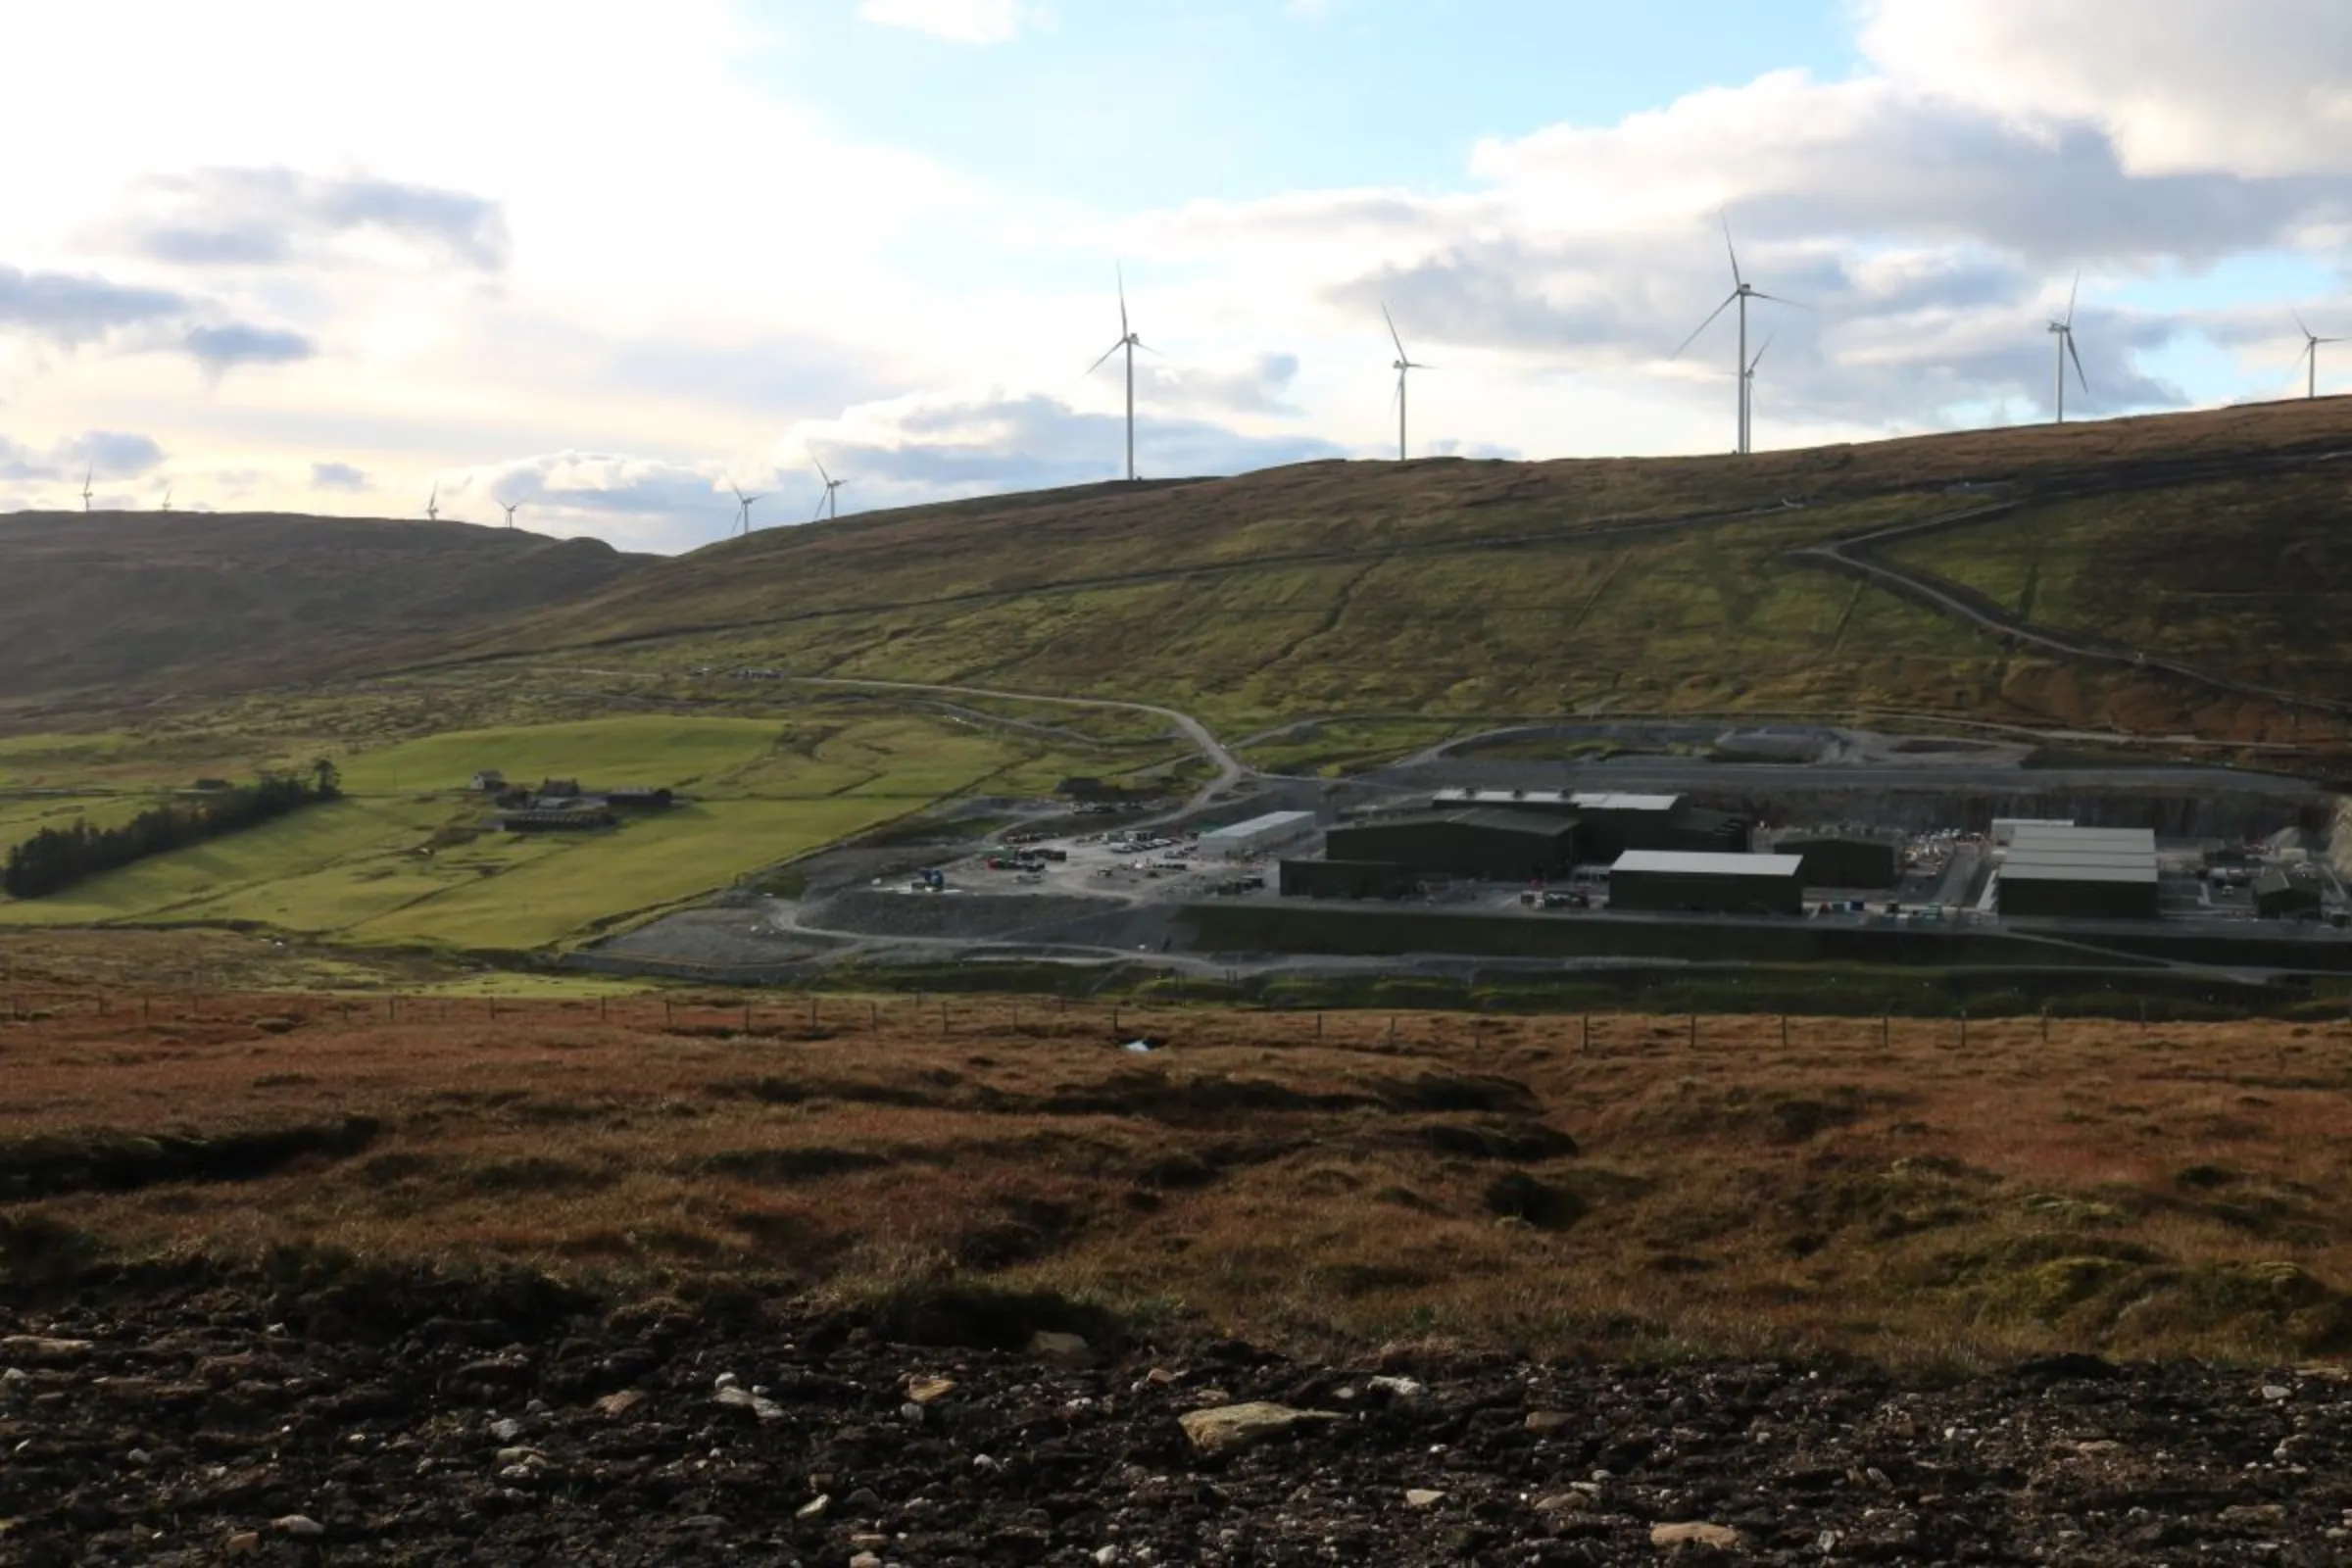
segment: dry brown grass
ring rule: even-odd
[[[2339,1026],[2068,1024],[1955,1025],[1806,1020],[1701,1018],[1592,1018],[1398,1016],[1152,1010],[990,1000],[938,1001],[824,999],[813,1033],[802,1001],[726,999],[562,1004],[413,1001],[395,1023],[387,1003],[259,996],[148,1004],[84,992],[37,999],[30,1018],[0,1022],[0,1240],[19,1278],[93,1255],[198,1251],[247,1257],[289,1243],[379,1259],[509,1260],[635,1287],[737,1273],[839,1298],[967,1277],[1079,1295],[1152,1322],[1306,1344],[1427,1336],[1544,1349],[1852,1351],[1890,1359],[1968,1358],[2062,1346],[2278,1358],[2352,1348],[2352,1041]],[[1119,1049],[1138,1035],[1165,1042],[1149,1056]]]

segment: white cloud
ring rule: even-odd
[[[1997,113],[2006,121],[2047,138],[2074,124],[2095,125],[2112,143],[2123,167],[2136,175],[2221,172],[2250,176],[2352,171],[2352,9],[2335,0],[1867,0],[1862,48],[1886,73],[1909,85]]]
[[[1042,8],[1025,0],[860,0],[858,13],[869,22],[959,43],[985,45],[1010,41],[1026,27],[1047,24],[1051,20]]]

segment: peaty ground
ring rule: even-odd
[[[1729,1549],[1762,1561],[2337,1562],[2345,1557],[2351,1182],[2346,1035],[2324,1025],[1978,1024],[1760,1018],[1365,1016],[1066,1005],[1033,1000],[624,998],[558,1003],[442,997],[166,996],[64,986],[10,1001],[0,1046],[0,1562],[1612,1562]],[[1199,1452],[1182,1416],[1265,1399],[1318,1416],[1246,1452]]]

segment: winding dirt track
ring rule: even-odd
[[[1935,574],[1906,569],[1871,554],[1873,548],[1900,540],[1960,529],[2016,513],[2027,506],[2143,488],[2143,481],[2124,475],[2108,483],[2059,489],[1975,506],[1922,521],[1904,523],[1788,552],[1785,560],[1852,575],[1888,593],[1964,621],[2009,645],[2035,648],[2076,662],[2167,674],[2213,690],[2338,715],[2352,714],[2352,703],[2288,692],[2235,680],[2140,648],[2097,642],[2037,627],[2004,611],[1984,597]],[[2213,465],[2213,478],[2337,461],[2347,454],[2331,451],[2308,456]]]

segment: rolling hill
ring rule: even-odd
[[[2343,748],[2352,732],[2352,643],[2338,631],[2352,587],[2352,400],[2328,399],[2163,416],[1933,436],[1737,458],[1308,464],[1226,479],[1102,485],[873,514],[760,533],[662,562],[460,526],[223,518],[0,519],[0,689],[19,694],[249,687],[334,674],[548,663],[678,675],[706,665],[1133,698],[1188,708],[1232,732],[1308,714],[1641,712],[1905,713]]]
[[[422,659],[522,612],[572,602],[612,586],[646,563],[604,545],[457,523],[283,515],[283,514],[23,513],[0,518],[0,710],[104,707],[172,694],[216,694],[357,673]]]

